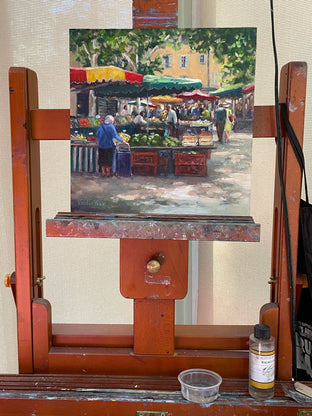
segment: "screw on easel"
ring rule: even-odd
[[[11,288],[12,293],[15,301],[16,303],[16,275],[15,271],[10,274],[6,274],[4,281],[4,283],[5,287],[10,288]]]
[[[277,279],[275,277],[271,276],[269,279],[268,284],[272,284],[277,283]]]
[[[14,272],[10,274],[6,274],[5,276],[4,283],[5,287],[11,287],[13,283],[14,285],[16,282],[15,276],[15,272]]]
[[[42,287],[43,285],[43,280],[46,279],[46,276],[39,276],[41,277],[37,277],[36,282],[37,286]]]

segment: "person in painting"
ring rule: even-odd
[[[137,110],[137,107],[135,106],[134,105],[131,113],[131,116],[135,116],[134,117],[138,115],[139,114]]]
[[[187,109],[185,104],[182,104],[182,106],[180,110],[179,118],[182,120],[185,120],[187,115]]]
[[[120,115],[124,117],[128,116],[129,115],[128,106],[126,105],[124,105],[122,110],[121,111]]]
[[[200,116],[201,118],[202,114],[206,109],[204,104],[202,103],[199,104],[199,109]]]
[[[226,120],[226,116],[227,116],[226,110],[223,105],[224,104],[220,103],[214,113],[216,129],[219,143],[223,143],[223,137]]]
[[[114,154],[115,147],[114,140],[115,139],[121,142],[125,142],[118,134],[114,125],[114,117],[111,115],[107,115],[103,124],[101,124],[96,133],[96,136],[98,140],[98,161],[100,172],[103,177],[108,177],[112,176],[112,169]]]
[[[175,111],[173,110],[171,105],[169,103],[166,107],[167,113],[166,122],[169,126],[169,135],[174,137],[177,124],[177,115]]]
[[[226,118],[224,130],[225,134],[225,139],[226,143],[229,143],[230,139],[230,135],[232,130],[232,125],[233,115],[229,106],[225,106],[226,114]]]
[[[197,119],[200,117],[200,110],[198,104],[199,103],[195,103],[191,114],[192,118]]]
[[[144,110],[142,110],[138,115],[137,114],[133,120],[134,132],[135,133],[136,133],[140,132],[141,128],[142,125],[146,125],[147,123],[148,122],[144,119],[146,115],[146,114]]]
[[[156,117],[154,118],[159,118],[162,112],[161,106],[158,103],[153,111],[152,116]]]

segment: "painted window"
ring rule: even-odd
[[[166,68],[171,68],[172,66],[172,54],[165,54],[167,55],[163,55],[163,67]]]
[[[207,55],[205,54],[200,54],[199,56],[199,60],[201,65],[206,65],[207,63]]]
[[[218,86],[220,77],[220,73],[218,72],[213,72],[211,75],[211,82],[214,86]]]
[[[179,58],[179,67],[182,68],[186,68],[188,67],[189,59],[188,55],[180,55]]]

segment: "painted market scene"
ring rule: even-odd
[[[71,194],[71,211],[130,214],[199,215],[249,215],[255,61],[256,49],[256,30],[252,28],[235,28],[231,29],[95,29],[70,29]]]

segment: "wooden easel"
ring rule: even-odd
[[[120,238],[120,281],[121,291],[124,296],[134,299],[134,325],[71,325],[53,324],[51,320],[51,305],[43,296],[41,256],[40,207],[38,176],[33,181],[33,172],[39,171],[39,156],[33,152],[40,140],[44,138],[69,139],[69,114],[68,110],[41,110],[36,108],[37,98],[36,74],[25,68],[12,68],[10,72],[14,199],[17,249],[16,268],[16,300],[18,312],[22,323],[18,328],[20,373],[72,373],[176,376],[184,367],[208,367],[222,373],[223,377],[248,378],[248,356],[247,339],[252,328],[248,326],[223,327],[205,326],[174,326],[174,300],[185,297],[187,290],[188,239],[254,241],[259,240],[259,228],[251,218],[198,218],[190,217],[165,219],[140,216],[132,218],[118,216],[112,219],[88,214],[59,213],[55,219],[47,221],[46,235],[97,238]],[[147,263],[161,252],[164,261],[158,273],[149,273]],[[48,120],[52,115],[55,129],[47,135]],[[80,363],[83,356],[83,369]],[[28,262],[24,259],[26,252]]]
[[[12,379],[14,385],[25,386],[35,379],[45,393],[44,380],[55,386],[57,404],[60,399],[61,384],[66,382],[71,393],[86,383],[111,389],[121,386],[134,392],[138,385],[143,389],[160,391],[154,394],[154,402],[148,405],[148,411],[185,412],[190,415],[195,405],[176,398],[175,404],[168,406],[169,395],[165,397],[163,390],[178,390],[176,376],[182,369],[194,367],[208,368],[221,374],[229,391],[243,391],[246,397],[246,381],[248,377],[248,336],[252,330],[252,326],[174,326],[174,301],[185,296],[187,289],[187,266],[188,239],[206,240],[259,241],[259,226],[250,218],[176,218],[166,221],[162,218],[101,218],[86,214],[60,213],[46,224],[47,236],[107,238],[120,238],[121,290],[124,296],[134,299],[134,325],[85,325],[53,324],[51,318],[51,305],[43,296],[41,238],[40,164],[39,140],[69,140],[69,110],[42,110],[38,108],[38,91],[36,74],[27,68],[10,68],[10,92],[16,268],[6,281],[14,290],[18,317],[18,349],[20,378],[5,377],[2,381],[5,390]],[[275,188],[273,252],[272,263],[272,301],[261,309],[261,321],[270,325],[277,340],[277,380],[291,381],[291,347],[285,236],[279,183],[276,179]],[[305,63],[290,63],[283,68],[281,75],[281,101],[297,109],[288,116],[302,144],[303,137],[306,67]],[[289,203],[293,264],[295,277],[300,191],[300,170],[291,149],[285,139],[284,144],[284,168],[287,198]],[[254,137],[275,137],[274,111],[272,107],[255,107]],[[116,396],[112,393],[106,400],[117,397],[114,410],[107,404],[101,408],[119,414],[126,408],[128,412],[140,410],[140,398],[134,403],[122,394]],[[232,414],[229,401],[214,403],[216,411],[222,410],[226,414]],[[236,406],[242,414],[246,414],[250,401],[237,399]],[[151,274],[148,263],[152,258],[160,262],[160,271]],[[73,414],[78,409],[68,396],[66,403],[67,414]],[[39,394],[35,409],[48,409],[50,404],[43,404]],[[87,414],[94,415],[101,409],[97,403]],[[47,128],[47,121],[53,117],[54,123],[53,131]],[[9,401],[0,397],[0,404],[11,405]],[[292,407],[286,402],[277,406]],[[81,409],[86,405],[81,398]],[[22,406],[29,404],[26,398]]]

